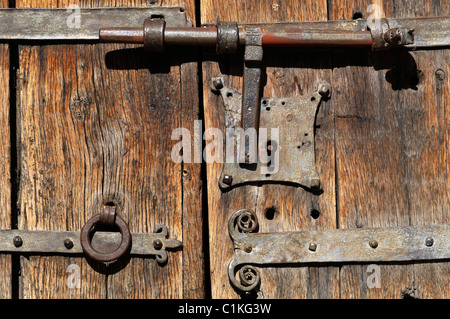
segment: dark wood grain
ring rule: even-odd
[[[204,296],[204,269],[202,237],[200,167],[191,167],[192,179],[183,178],[183,165],[171,161],[171,149],[175,143],[170,139],[172,130],[183,125],[191,125],[198,118],[197,69],[195,56],[182,61],[178,52],[149,56],[134,46],[110,44],[86,45],[74,45],[20,46],[19,107],[20,113],[20,159],[21,167],[19,227],[28,229],[79,230],[89,218],[98,213],[102,203],[111,202],[116,205],[119,215],[126,220],[132,232],[153,232],[156,224],[167,224],[170,237],[182,240],[186,248],[169,253],[168,263],[161,267],[154,258],[132,258],[107,267],[102,267],[79,257],[35,256],[21,259],[21,298],[200,298]],[[84,1],[79,3],[81,7],[138,6],[147,5],[147,1],[120,1],[100,2]],[[77,264],[81,270],[81,289],[72,289],[67,286],[67,266]],[[75,1],[53,3],[49,1],[18,1],[18,7],[66,7]],[[193,15],[195,1],[189,1],[185,9]],[[163,5],[179,5],[177,1]]]

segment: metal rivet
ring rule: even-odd
[[[327,82],[325,83],[321,83],[319,86],[318,91],[321,96],[325,98],[329,97],[331,94],[331,85]],[[313,101],[312,98],[311,101]]]
[[[15,247],[21,247],[23,245],[23,241],[21,237],[19,236],[15,236],[13,239],[13,243]]]
[[[309,244],[309,250],[312,251],[316,251],[317,247],[317,244],[312,242]]]
[[[371,240],[369,243],[369,245],[370,247],[375,249],[376,248],[378,247],[378,242],[375,240]]]
[[[161,240],[158,239],[154,241],[153,244],[153,245],[156,250],[160,250],[163,246],[163,244]]]
[[[434,243],[434,239],[431,237],[427,237],[425,241],[425,245],[429,247],[431,247]]]
[[[250,253],[252,250],[252,246],[248,244],[244,244],[243,246],[243,250],[247,253]]]
[[[293,117],[293,115],[292,114],[288,114],[286,117],[286,119],[288,122],[292,121]]]
[[[436,79],[439,81],[444,81],[445,77],[445,71],[444,71],[441,69],[437,69],[435,73]]]
[[[69,249],[73,248],[74,244],[73,244],[72,240],[71,240],[68,238],[64,240],[64,245],[67,249],[71,250]]]
[[[215,89],[219,90],[223,88],[223,83],[222,79],[218,78],[220,79],[217,79],[213,80],[213,85]]]
[[[233,180],[232,176],[225,174],[222,180],[222,182],[225,184],[230,185],[232,184],[232,180]]]

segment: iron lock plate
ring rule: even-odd
[[[224,84],[224,77],[218,77],[211,80],[220,93],[223,99],[225,107],[225,118],[227,137],[233,144],[232,153],[232,160],[224,163],[219,185],[223,189],[229,188],[252,182],[284,182],[302,185],[315,190],[320,189],[320,182],[315,163],[314,128],[316,112],[323,98],[329,96],[329,84],[321,84],[316,92],[305,96],[282,98],[262,98],[260,102],[261,107],[259,121],[260,135],[259,133],[258,148],[261,155],[255,164],[245,164],[243,160],[236,160],[241,157],[243,145],[242,139],[245,135],[242,130],[237,130],[242,120],[241,106],[242,102],[242,94]],[[267,132],[265,136],[260,133]],[[261,161],[262,156],[266,159]]]

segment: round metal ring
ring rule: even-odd
[[[92,217],[84,226],[81,231],[80,238],[81,245],[83,250],[87,256],[96,261],[103,262],[111,262],[117,260],[123,256],[129,249],[131,244],[131,234],[129,230],[128,226],[124,220],[117,215],[115,219],[115,224],[119,229],[122,236],[122,240],[120,246],[114,251],[110,253],[101,253],[97,251],[92,247],[90,238],[90,234],[93,230],[100,220],[100,214],[99,214]]]

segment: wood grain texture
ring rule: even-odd
[[[172,130],[183,125],[191,125],[198,116],[197,70],[196,58],[181,60],[178,51],[149,57],[139,47],[111,44],[89,45],[20,46],[20,62],[18,107],[20,111],[20,150],[21,176],[19,229],[79,230],[89,218],[98,213],[102,203],[112,202],[116,205],[119,215],[127,221],[131,232],[153,232],[156,224],[167,224],[170,237],[182,240],[186,249],[170,252],[167,265],[160,267],[154,258],[132,258],[107,267],[101,267],[82,258],[72,258],[57,256],[35,256],[21,259],[21,298],[202,298],[204,294],[204,269],[202,237],[201,187],[200,168],[191,168],[192,179],[183,179],[183,165],[171,161],[171,150],[174,144],[170,138]],[[139,6],[147,5],[147,1],[66,1],[18,1],[17,7],[66,7],[74,2],[82,7]],[[81,275],[81,289],[69,288],[67,268],[71,264],[79,265]],[[194,16],[194,1],[187,1],[186,10]],[[173,3],[164,1],[163,5],[180,5],[177,1]]]
[[[331,116],[334,112],[330,103],[322,103],[318,113],[316,135],[316,152],[319,174],[324,184],[324,193],[318,196],[296,187],[283,185],[274,185],[242,186],[223,193],[217,186],[222,167],[219,163],[207,164],[209,231],[212,298],[235,298],[240,297],[228,282],[227,267],[233,256],[233,247],[227,231],[227,223],[232,213],[239,209],[250,208],[256,212],[260,225],[259,232],[292,231],[306,229],[336,228],[336,217],[334,197],[334,129]],[[265,73],[263,97],[300,96],[315,91],[320,80],[331,80],[331,58],[329,54],[320,54],[313,57],[306,53],[292,53],[266,50],[264,53]],[[223,5],[216,1],[203,1],[201,5],[202,23],[215,23],[219,20],[228,20],[242,22],[317,20],[326,20],[326,1],[314,2],[283,1],[275,2],[258,1],[232,2]],[[258,297],[267,298],[337,298],[339,294],[338,267],[298,267],[294,268],[276,267],[260,268],[262,281]],[[227,81],[228,85],[241,92],[242,88],[242,58],[228,57],[218,58],[205,52],[203,67],[203,80],[205,119],[205,128],[224,128],[224,107],[221,97],[212,93],[210,87],[210,78],[223,74]],[[311,211],[318,211],[320,216],[316,219],[311,216]],[[275,216],[266,218],[267,211],[273,211]]]
[[[1,107],[0,116],[0,136],[2,140],[0,150],[0,229],[11,229],[11,168],[10,117],[10,58],[9,45],[5,44],[0,44],[0,84],[2,88],[0,95],[0,103]],[[11,255],[0,254],[0,299],[6,299],[11,298],[12,294],[11,269]],[[0,8],[8,8],[8,1],[4,0],[0,2]]]
[[[333,93],[332,102],[335,106],[336,140],[336,167],[338,223],[340,228],[401,226],[443,223],[448,223],[449,193],[448,145],[449,127],[448,115],[444,115],[442,101],[448,100],[448,52],[439,50],[374,53],[359,52],[333,55]],[[340,294],[342,298],[448,298],[449,288],[448,281],[449,273],[448,262],[380,265],[381,288],[369,288],[367,284],[367,265],[345,265],[340,269],[341,287]],[[385,17],[425,16],[441,14],[439,1],[380,1]],[[360,1],[354,4],[337,0],[331,2],[331,19],[351,18],[350,13],[364,10],[372,1]],[[436,71],[441,68],[445,76],[437,82]]]
[[[246,186],[224,193],[220,192],[217,183],[221,170],[221,164],[207,165],[210,239],[210,251],[223,251],[210,257],[212,289],[212,297],[236,298],[238,294],[230,288],[225,270],[233,255],[225,225],[233,212],[241,208],[250,208],[256,211],[261,224],[260,231],[281,231],[324,228],[348,228],[402,226],[439,223],[448,223],[449,190],[448,181],[448,138],[449,122],[445,103],[448,99],[448,54],[446,50],[439,51],[396,52],[372,53],[365,51],[338,50],[330,55],[279,57],[265,53],[267,79],[263,96],[301,95],[312,89],[319,78],[332,81],[333,93],[330,101],[321,106],[318,114],[316,134],[316,157],[324,192],[320,197],[283,185]],[[262,280],[260,297],[285,298],[448,298],[449,263],[380,264],[381,288],[368,288],[369,265],[345,265],[338,267],[261,268]],[[309,20],[319,20],[325,18],[326,4],[313,5],[308,3],[250,1],[220,5],[213,0],[202,2],[202,23],[215,23],[220,20],[235,20],[241,22],[255,22]],[[381,6],[380,16],[395,17],[448,14],[448,4],[444,1],[358,1],[335,0],[327,2],[329,19],[367,18],[376,13],[369,5],[374,4]],[[211,93],[208,80],[213,76],[224,74],[230,86],[240,91],[242,85],[239,61],[235,63],[224,58],[218,63],[213,56],[206,56],[203,66],[205,121],[207,127],[224,127],[224,112],[222,98]],[[269,221],[264,217],[267,208],[275,211],[275,217]],[[309,214],[313,209],[321,212],[319,219],[312,219]],[[294,14],[290,9],[297,6],[302,8]]]

